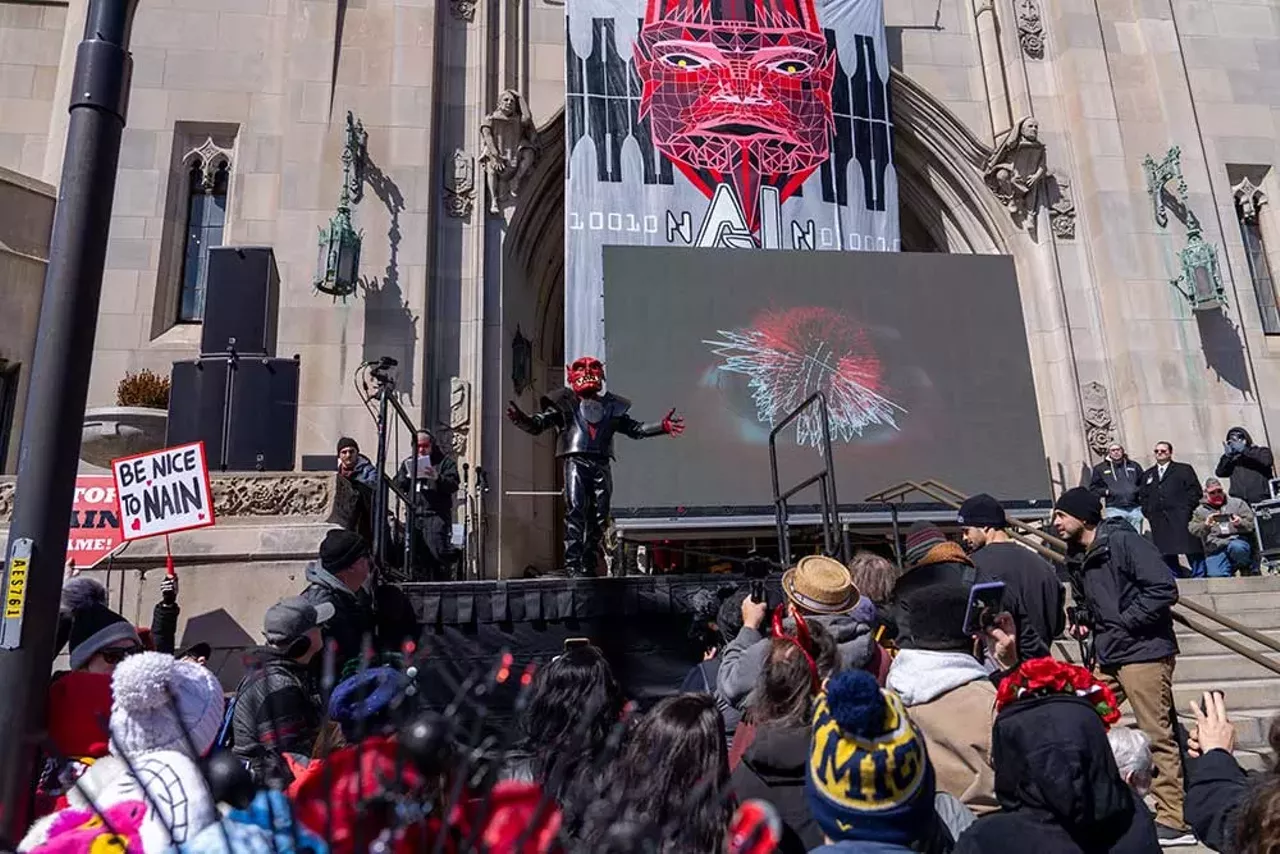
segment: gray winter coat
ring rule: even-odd
[[[744,626],[733,640],[724,648],[717,678],[716,695],[737,709],[742,710],[751,691],[755,688],[769,650],[768,637],[755,629]],[[834,615],[813,615],[805,617],[809,622],[821,624],[837,642],[843,669],[863,669],[872,661],[874,640],[872,627],[847,614]]]
[[[1205,554],[1215,554],[1223,551],[1231,540],[1238,538],[1249,539],[1255,527],[1255,515],[1249,504],[1240,498],[1230,495],[1223,506],[1216,508],[1202,501],[1196,508],[1187,528],[1190,533],[1203,539]],[[1232,525],[1232,533],[1223,535],[1217,525],[1210,522],[1215,516],[1228,520],[1233,516],[1239,516],[1242,524],[1238,526]]]

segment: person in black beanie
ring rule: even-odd
[[[1073,626],[1073,634],[1093,634],[1097,676],[1111,688],[1120,703],[1128,697],[1140,728],[1149,736],[1158,774],[1152,791],[1156,801],[1157,833],[1163,846],[1194,844],[1183,814],[1182,761],[1173,730],[1173,674],[1178,650],[1170,610],[1178,599],[1177,586],[1157,548],[1122,518],[1102,519],[1101,499],[1083,487],[1066,490],[1055,504],[1052,523],[1068,544],[1068,567],[1076,603],[1086,609],[1089,626]]]
[[[123,617],[108,607],[106,590],[98,581],[86,577],[75,577],[64,581],[56,642],[58,650],[68,644],[70,669],[110,675],[124,658],[142,651],[144,647],[136,628]]]
[[[334,529],[327,532],[319,548],[318,560],[307,567],[306,576],[309,584],[301,593],[302,598],[317,606],[327,603],[334,607],[335,614],[324,626],[323,635],[326,644],[333,640],[337,646],[337,664],[339,671],[346,662],[358,658],[366,635],[373,637],[377,629],[373,603],[372,564],[367,543],[356,533],[343,529]]]
[[[961,506],[958,517],[966,547],[982,581],[999,581],[1005,584],[1004,601],[1015,621],[1020,657],[1026,659],[1051,655],[1050,644],[1063,631],[1065,623],[1065,593],[1053,568],[1034,552],[1013,540],[1007,532],[1008,521],[1004,509],[994,497],[982,493],[969,497]]]

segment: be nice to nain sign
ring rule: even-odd
[[[210,526],[215,523],[204,444],[199,442],[112,461],[124,540],[133,540]]]

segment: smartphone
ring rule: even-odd
[[[974,584],[970,591],[962,630],[967,635],[977,635],[994,624],[995,618],[1003,609],[1003,601],[1005,586],[1003,582],[996,581]]]
[[[1203,715],[1207,716],[1207,707],[1203,695],[1199,702],[1200,709]],[[1218,695],[1225,698],[1224,692],[1219,690],[1214,690],[1207,693]]]
[[[762,603],[766,601],[765,584],[762,579],[757,579],[750,582],[750,590],[749,595],[753,602]]]
[[[590,646],[591,642],[589,638],[583,637],[566,638],[563,644],[563,651],[567,653],[573,649],[577,648]]]

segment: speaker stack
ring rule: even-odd
[[[205,307],[199,359],[173,362],[167,432],[168,446],[203,440],[211,470],[286,471],[294,469],[300,365],[299,358],[276,358],[279,292],[279,274],[271,247],[216,247],[209,250]]]

